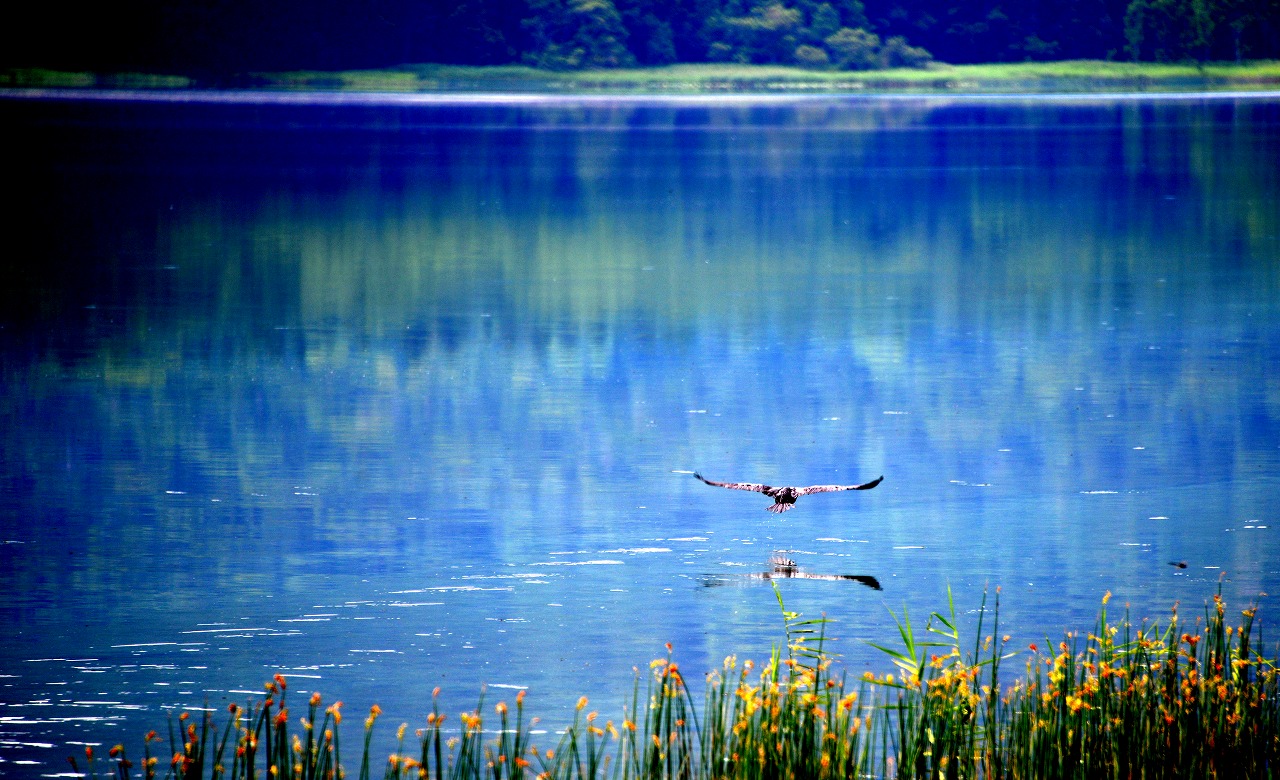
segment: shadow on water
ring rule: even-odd
[[[879,591],[883,589],[878,579],[869,575],[841,574],[822,574],[802,571],[795,561],[782,555],[776,555],[770,558],[770,566],[766,571],[737,575],[704,575],[702,581],[703,587],[716,587],[744,581],[771,581],[781,579],[801,579],[827,581],[850,581],[857,582],[873,590]]]

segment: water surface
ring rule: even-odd
[[[942,609],[949,585],[970,629],[985,587],[1002,586],[1002,626],[1016,646],[1090,625],[1104,591],[1139,617],[1161,617],[1177,599],[1194,614],[1220,583],[1233,607],[1280,587],[1276,508],[1280,467],[1280,104],[1265,98],[1109,100],[806,99],[760,103],[625,101],[421,105],[157,104],[141,101],[6,101],[9,259],[0,282],[0,763],[0,773],[58,773],[82,742],[135,745],[173,711],[252,700],[274,672],[286,674],[300,697],[316,689],[358,714],[377,701],[391,724],[422,721],[438,684],[448,713],[529,688],[528,705],[557,729],[582,693],[617,720],[633,674],[671,642],[686,670],[709,670],[731,651],[761,660],[782,637],[777,602],[758,574],[778,551],[811,573],[872,575],[884,589],[814,579],[781,582],[788,608],[829,616],[850,669],[885,666],[863,642],[893,639],[889,611]],[[873,491],[812,496],[778,517],[760,495],[708,488],[687,474],[790,485],[886,480]]]

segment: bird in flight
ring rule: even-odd
[[[782,513],[792,508],[799,497],[810,494],[851,490],[867,490],[875,487],[882,481],[883,476],[864,484],[856,485],[818,485],[803,487],[776,487],[753,483],[718,482],[707,479],[695,471],[694,476],[706,484],[730,489],[751,491],[762,493],[774,499],[775,503],[766,510],[775,513]]]

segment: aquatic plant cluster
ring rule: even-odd
[[[371,758],[372,736],[381,710],[375,705],[364,720],[364,740],[358,768],[340,762],[341,701],[325,706],[319,693],[312,694],[301,718],[291,715],[284,676],[267,683],[265,700],[250,708],[231,705],[224,726],[208,711],[196,722],[184,712],[170,728],[168,753],[161,753],[156,731],[146,735],[138,773],[120,744],[110,750],[106,762],[111,776],[315,780],[381,773],[384,779],[552,778],[566,780],[653,778],[857,778],[874,777],[1020,778],[1271,777],[1280,765],[1280,690],[1276,655],[1266,656],[1255,626],[1256,606],[1230,616],[1219,592],[1193,623],[1180,618],[1176,605],[1166,622],[1107,621],[1107,593],[1092,632],[1068,632],[1057,645],[1010,651],[1008,636],[999,636],[999,590],[990,611],[984,598],[972,649],[963,648],[953,606],[929,616],[923,638],[916,637],[906,612],[898,623],[902,647],[882,647],[896,671],[850,678],[826,645],[826,621],[783,610],[787,641],[761,666],[731,657],[706,677],[704,698],[699,708],[671,651],[637,672],[630,704],[620,721],[604,720],[581,697],[572,723],[549,744],[536,743],[538,719],[525,716],[525,690],[488,710],[483,702],[454,722],[436,706],[409,740],[407,723],[398,726],[396,750],[384,764]],[[1025,673],[1007,688],[1001,684],[1002,661],[1024,656]],[[87,747],[85,777],[97,776],[105,762]],[[983,621],[992,619],[991,633],[983,637]]]

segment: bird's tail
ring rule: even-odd
[[[767,511],[780,514],[791,509],[795,505],[781,502],[777,502],[767,508]]]

